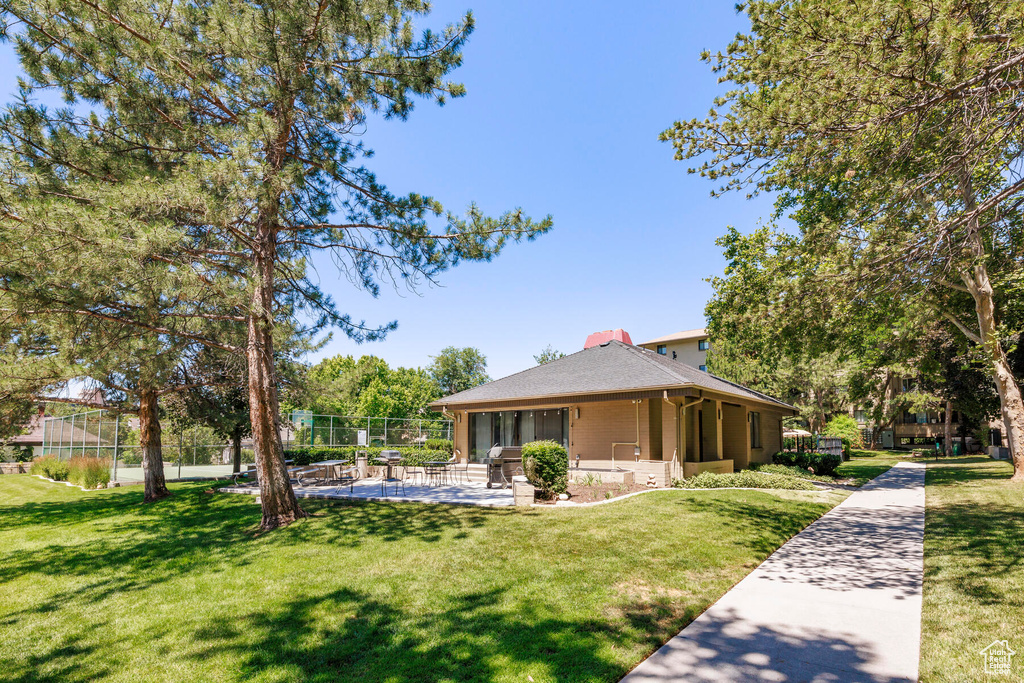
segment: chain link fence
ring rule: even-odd
[[[105,459],[111,463],[111,481],[127,482],[143,480],[141,448],[139,444],[138,418],[102,410],[92,410],[44,420],[42,453],[64,461],[83,456]],[[301,446],[422,446],[430,439],[453,439],[453,426],[450,420],[375,418],[313,414],[305,411],[295,411],[282,421],[281,435],[285,448]],[[162,435],[162,449],[166,479],[189,479],[227,476],[232,473],[232,445],[218,438],[210,427],[199,426],[177,429],[165,423]],[[251,440],[242,440],[242,472],[255,461]]]
[[[304,446],[421,446],[431,439],[453,440],[453,424],[451,420],[410,418],[381,418],[327,415],[316,415],[309,411],[293,411],[285,422],[283,438],[287,447]]]

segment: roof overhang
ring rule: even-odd
[[[646,387],[629,390],[606,392],[569,393],[459,402],[441,400],[430,403],[429,408],[440,411],[463,410],[488,411],[492,410],[525,409],[557,405],[665,398],[703,398],[723,400],[732,403],[755,405],[762,405],[785,414],[795,415],[799,412],[789,406],[766,400],[762,401],[752,397],[739,396],[693,386],[672,385],[659,387]]]

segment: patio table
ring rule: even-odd
[[[448,465],[454,464],[450,461],[446,460],[447,461],[427,461],[424,463],[426,468],[426,473],[429,481],[430,474],[436,475],[440,474],[445,482],[447,484]]]
[[[323,461],[311,463],[311,466],[322,468],[325,472],[324,480],[329,480],[333,468],[340,465],[345,465],[349,462],[345,460],[329,460],[327,461]]]

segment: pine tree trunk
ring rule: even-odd
[[[306,515],[299,505],[291,485],[285,463],[279,428],[279,403],[272,341],[274,264],[276,252],[276,232],[271,226],[263,224],[258,228],[254,246],[254,274],[256,278],[248,321],[247,361],[249,376],[250,417],[262,511],[261,529],[267,530],[288,524]]]
[[[947,399],[945,406],[944,431],[944,447],[945,457],[953,457],[953,441],[952,418],[952,402]]]
[[[162,454],[161,429],[158,416],[157,393],[152,389],[144,389],[140,394],[139,422],[140,434],[140,442],[142,453],[142,465],[144,476],[144,502],[152,502],[170,495],[165,482]]]
[[[232,473],[240,473],[242,452],[241,443],[241,436],[236,432],[232,438]]]

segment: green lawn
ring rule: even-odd
[[[993,680],[1024,680],[1024,501],[1024,485],[1008,483],[1012,468],[1010,463],[970,457],[937,463],[929,461],[926,482],[927,506],[925,544],[925,570],[921,678],[923,682],[970,681],[986,679],[979,652],[993,641],[1007,639],[1011,647],[1017,651],[1011,676],[989,676]]]
[[[254,536],[260,510],[251,497],[207,492],[208,483],[172,484],[173,498],[144,506],[138,486],[86,493],[24,475],[4,475],[0,479],[0,681],[177,680],[331,681],[335,680],[444,681],[615,681],[702,611],[783,542],[835,504],[843,494],[804,492],[786,497],[755,491],[665,491],[590,509],[494,510],[411,504],[305,504],[316,516],[265,535]]]
[[[853,449],[851,453],[851,459],[843,463],[837,470],[837,476],[853,479],[856,486],[861,486],[886,471],[899,462],[915,460],[908,451],[876,451]]]

